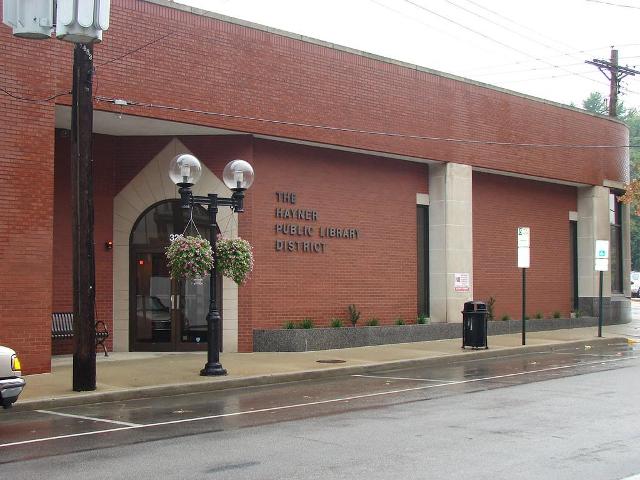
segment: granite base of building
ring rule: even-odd
[[[253,330],[253,351],[258,352],[299,352],[402,343],[458,338],[462,339],[462,323],[436,323],[425,325],[375,326],[332,328]],[[597,326],[598,320],[595,316],[564,319],[529,319],[525,328],[529,332]],[[496,335],[518,333],[522,331],[522,322],[518,320],[488,321],[488,335]],[[625,323],[624,321],[610,322],[609,323]]]
[[[631,303],[630,299],[623,296],[614,296],[610,298],[606,297],[603,298],[603,324],[607,325],[614,324],[628,323],[632,320]],[[592,316],[597,317],[599,314],[599,297],[580,297],[578,303],[579,310],[583,316]]]

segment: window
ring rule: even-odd
[[[618,201],[615,193],[609,194],[609,209],[610,231],[610,254],[611,276],[611,289],[612,293],[623,293],[623,277],[622,273],[623,269],[622,248],[622,207],[620,202]]]
[[[428,206],[418,205],[417,208],[417,271],[418,277],[417,281],[418,287],[417,297],[418,301],[418,315],[424,314],[429,317],[429,223]]]

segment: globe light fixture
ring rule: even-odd
[[[195,156],[188,154],[179,154],[170,162],[169,169],[169,175],[172,181],[178,186],[185,185],[195,185],[199,180],[202,173],[202,167],[200,161]]]

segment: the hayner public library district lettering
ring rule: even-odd
[[[356,240],[360,238],[360,230],[349,226],[320,226],[316,223],[321,220],[318,210],[301,208],[297,204],[297,196],[295,192],[275,192],[276,199],[275,216],[276,222],[274,226],[274,230],[277,237],[275,241],[275,250],[279,252],[293,253],[297,252],[306,253],[325,253],[328,249],[328,240]]]

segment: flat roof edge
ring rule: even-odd
[[[271,27],[217,13],[168,0],[142,0],[146,2],[210,18],[294,39],[324,47],[333,49],[414,70],[438,76],[487,89],[545,104],[570,110],[579,113],[588,115],[626,125],[622,120],[612,117],[602,115],[568,105],[515,91],[448,73],[414,64],[333,43]]]

